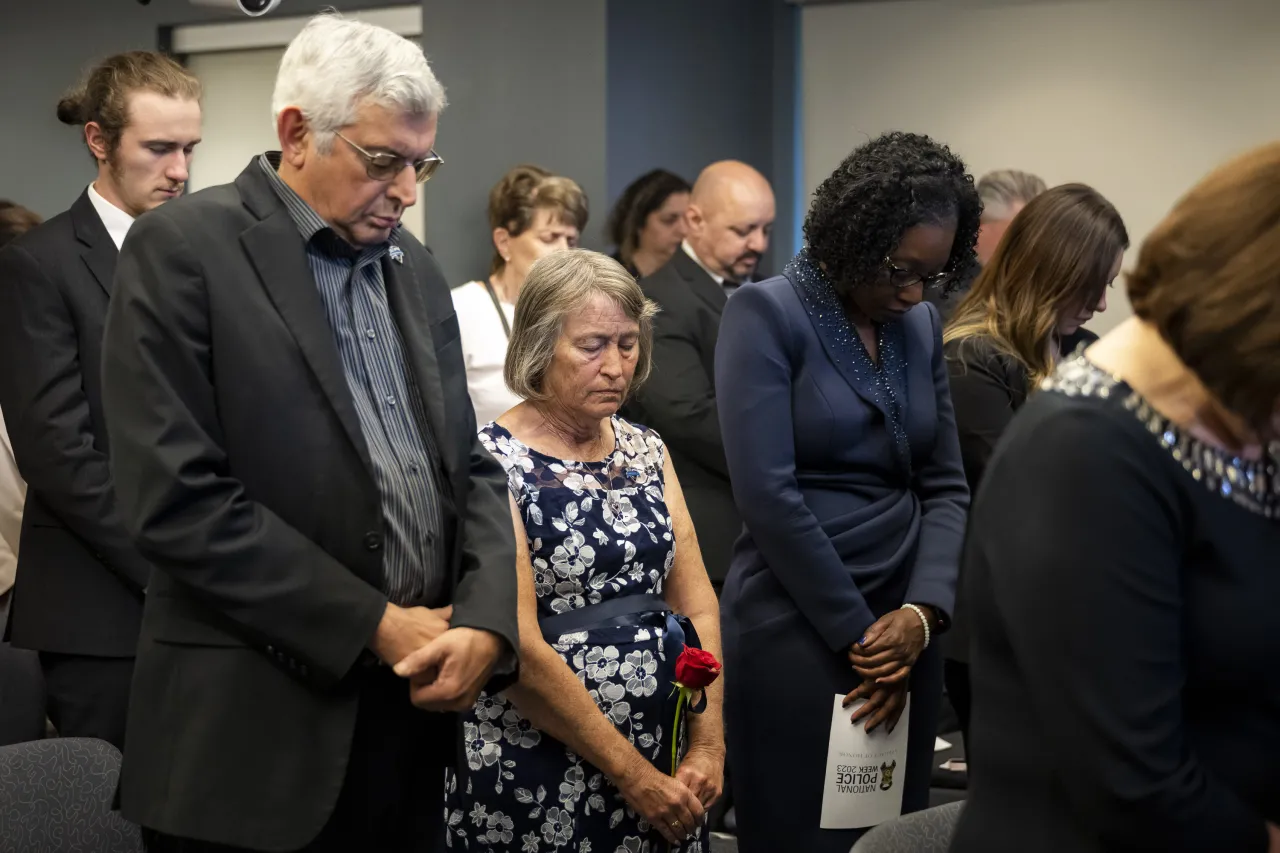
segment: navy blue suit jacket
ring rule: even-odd
[[[923,303],[886,330],[881,355],[892,398],[876,389],[876,373],[837,304],[816,309],[813,294],[784,276],[744,286],[727,301],[715,358],[718,407],[731,483],[746,529],[736,545],[722,599],[726,692],[726,731],[742,853],[791,849],[820,853],[847,853],[861,831],[818,829],[833,697],[853,690],[860,682],[845,653],[877,618],[909,601],[951,613],[968,496],[956,432],[936,308]],[[919,658],[912,672],[906,767],[901,768],[905,812],[927,807],[936,723],[941,694],[941,660],[935,645]],[[903,430],[896,438],[888,420],[896,407]]]
[[[747,528],[732,563],[733,615],[743,629],[796,608],[833,651],[848,649],[879,616],[909,600],[951,614],[968,497],[958,444],[936,308],[924,302],[902,318],[905,346],[905,394],[899,396],[912,459],[910,478],[894,463],[893,440],[872,388],[872,377],[840,352],[839,344],[813,319],[788,278],[782,276],[741,287],[725,310],[717,354],[717,400],[735,498]]]

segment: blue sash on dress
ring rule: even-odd
[[[696,629],[688,618],[674,612],[660,595],[637,594],[617,598],[539,619],[539,625],[544,639],[553,645],[561,635],[601,628],[618,627],[647,627],[644,617],[653,614],[665,614],[666,623],[661,645],[662,653],[667,669],[674,672],[675,662],[685,646],[701,648]],[[689,707],[691,713],[700,713],[706,708],[705,691],[697,703]]]

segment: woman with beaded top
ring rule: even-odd
[[[1101,853],[1105,851],[1280,851],[1280,636],[1273,627],[1280,608],[1280,486],[1277,482],[1280,389],[1280,143],[1233,159],[1194,187],[1145,241],[1127,285],[1135,316],[1059,368],[1017,415],[986,469],[963,555],[971,620],[972,736],[978,758],[971,767],[970,794],[951,850],[959,852],[1033,850],[1045,853]]]
[[[898,725],[910,691],[906,767],[897,769],[905,812],[926,808],[942,682],[936,638],[949,622],[968,497],[951,404],[937,309],[922,300],[926,288],[946,286],[973,273],[980,206],[972,178],[950,149],[923,136],[891,132],[855,149],[819,187],[804,226],[806,246],[776,278],[744,285],[728,300],[715,353],[717,402],[735,499],[745,523],[722,595],[729,760],[741,850],[847,853],[861,831],[819,828],[834,695],[868,700],[849,716],[870,730]]]

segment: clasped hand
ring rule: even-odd
[[[910,610],[895,610],[878,619],[866,632],[861,641],[850,647],[848,658],[855,671],[864,681],[844,698],[845,707],[860,699],[868,700],[851,716],[854,723],[867,719],[866,730],[870,733],[882,723],[887,723],[889,732],[895,727],[905,707],[910,672],[924,649],[924,628],[917,614]]]
[[[420,708],[433,711],[463,711],[473,706],[482,688],[489,678],[502,650],[502,641],[491,632],[463,627],[451,627],[452,607],[433,609],[419,607],[401,608],[389,603],[375,638],[372,650],[400,676],[410,680],[410,700]]]

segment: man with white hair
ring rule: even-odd
[[[123,815],[142,825],[151,851],[280,850],[432,850],[441,833],[444,767],[460,750],[455,712],[472,706],[485,683],[496,689],[515,675],[517,640],[515,553],[505,474],[478,442],[449,289],[433,257],[398,223],[440,161],[433,149],[444,93],[417,46],[381,28],[325,14],[312,20],[289,47],[281,63],[273,104],[281,150],[256,157],[231,185],[212,188],[138,219],[122,249],[104,343],[104,400],[120,506],[138,547],[156,569],[148,587],[130,708],[120,796]],[[398,676],[395,665],[420,648],[428,666],[410,682]]]
[[[1039,176],[1010,168],[986,173],[978,181],[976,186],[983,206],[981,224],[975,249],[979,262],[985,265],[991,257],[1012,220],[1026,204],[1046,189],[1046,184]],[[965,290],[949,292],[926,291],[926,298],[937,306],[945,322],[963,297]]]

